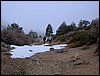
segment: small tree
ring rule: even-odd
[[[67,30],[67,26],[65,22],[65,20],[60,26],[56,32],[56,35],[61,35],[65,34]]]
[[[28,35],[32,37],[33,38],[37,38],[38,36],[37,32],[33,32],[33,30],[31,30]]]
[[[73,22],[69,25],[72,26],[74,28],[76,28],[76,24]]]
[[[78,26],[78,28],[82,28],[86,27],[86,25],[90,24],[90,22],[86,20],[80,20]]]
[[[8,25],[7,30],[12,30],[14,32],[24,34],[24,31],[22,27],[19,27],[19,25],[15,23],[10,24],[12,25]]]
[[[67,33],[76,29],[76,25],[73,21],[70,25],[66,25],[65,20],[60,26],[56,32],[56,35],[60,35],[67,34]]]
[[[47,28],[46,29],[46,34],[44,35],[48,36],[52,35],[53,31],[51,24],[48,24]]]

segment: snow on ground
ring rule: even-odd
[[[50,45],[46,43],[47,44],[38,45],[26,46],[28,45],[20,46],[11,45],[11,47],[15,47],[15,49],[10,50],[12,55],[11,58],[22,58],[29,57],[37,53],[42,52],[49,51],[50,48],[59,49],[61,49],[65,47],[66,46],[68,45],[66,44],[60,44],[51,46],[47,46],[45,45]]]

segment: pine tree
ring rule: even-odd
[[[67,30],[67,26],[65,22],[65,20],[60,26],[56,32],[56,35],[61,35],[65,34]]]
[[[87,26],[86,25],[90,24],[90,22],[86,20],[82,20],[82,19],[79,21],[78,28],[82,28]]]
[[[37,32],[33,32],[33,30],[31,30],[28,35],[34,38],[37,38],[38,36]]]
[[[46,29],[46,34],[44,35],[48,36],[52,35],[53,31],[51,24],[48,24],[47,28]]]

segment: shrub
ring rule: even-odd
[[[69,45],[72,47],[81,46],[85,44],[88,45],[90,45],[96,42],[98,37],[99,37],[99,25],[95,25],[97,26],[91,27],[91,28],[87,30],[79,31],[76,33],[75,32],[71,39],[68,39],[70,40],[67,42],[72,45]],[[73,44],[70,43],[75,43]]]
[[[69,44],[67,45],[71,48],[73,48],[82,46],[84,44],[80,41],[77,41],[77,42]]]
[[[8,44],[13,45],[26,45],[31,44],[34,40],[30,37],[20,33],[14,32],[11,30],[6,30],[1,32],[1,37],[2,41]]]
[[[66,38],[68,38],[64,35],[59,35],[61,36],[57,36],[54,41],[57,41],[66,42]]]
[[[73,37],[69,39],[68,43],[71,44],[69,43],[74,43],[80,40],[81,36],[83,35],[84,31],[81,31],[76,33],[72,36]]]

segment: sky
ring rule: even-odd
[[[14,22],[19,24],[19,26],[23,27],[25,33],[28,33],[32,28],[32,30],[42,34],[45,34],[46,28],[49,23],[50,23],[53,29],[53,32],[56,33],[56,31],[63,22],[64,21],[67,23],[65,24],[70,24],[72,22],[76,22],[74,23],[78,24],[81,18],[82,19],[88,20],[90,21],[94,19],[99,18],[99,1],[1,1],[1,22],[4,23],[9,24],[14,23]]]

